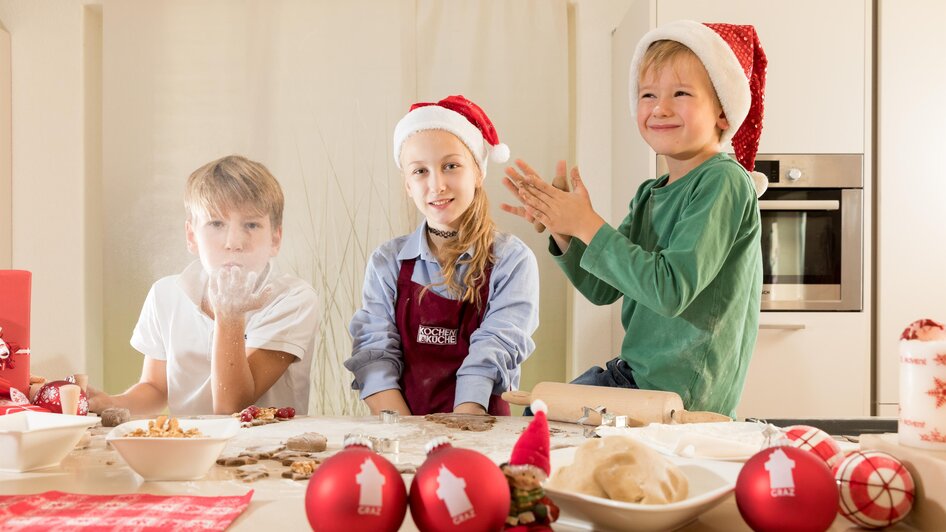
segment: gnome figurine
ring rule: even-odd
[[[551,530],[549,525],[557,519],[560,509],[546,496],[542,486],[550,473],[550,441],[547,417],[547,406],[542,400],[536,400],[530,405],[535,417],[520,436],[513,449],[510,461],[500,466],[510,486],[511,503],[505,529],[526,530]]]

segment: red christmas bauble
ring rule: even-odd
[[[315,469],[308,485],[305,498],[306,513],[312,530],[322,532],[351,532],[357,530],[369,530],[375,532],[397,531],[400,527],[407,511],[407,491],[401,475],[388,460],[363,445],[356,444],[349,446],[326,460]]]
[[[825,462],[811,452],[788,446],[778,446],[765,449],[756,454],[745,463],[737,479],[735,490],[735,496],[739,512],[750,527],[757,532],[769,531],[822,532],[828,529],[834,520],[837,512],[838,490],[830,470]]]
[[[470,532],[502,529],[510,507],[510,492],[506,478],[498,466],[485,455],[469,449],[455,448],[443,441],[434,440],[427,446],[432,447],[424,463],[418,468],[411,486],[409,496],[411,513],[415,524],[421,532]]]
[[[59,387],[66,385],[73,385],[76,383],[65,380],[59,380],[46,383],[38,390],[33,400],[33,404],[54,413],[62,413],[62,408],[59,393]],[[84,416],[88,414],[89,406],[87,395],[80,389],[77,415]]]
[[[883,528],[899,522],[911,511],[915,496],[915,485],[911,474],[898,459],[887,453],[879,451],[858,451],[847,457],[837,468],[835,476],[840,491],[839,513],[856,525],[867,528]]]
[[[829,434],[822,430],[817,428],[805,425],[795,425],[783,429],[785,433],[785,437],[790,441],[792,446],[812,452],[823,460],[830,468],[839,463],[843,455],[839,445]]]

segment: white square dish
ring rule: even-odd
[[[222,419],[179,419],[181,430],[198,429],[203,436],[187,438],[130,437],[125,435],[139,428],[147,430],[150,419],[131,421],[113,428],[106,437],[106,441],[114,447],[129,466],[147,481],[172,480],[195,480],[204,477],[213,465],[225,447],[228,440],[237,434],[240,428],[240,421],[234,418]]]
[[[88,427],[96,425],[100,420],[96,417],[64,415],[45,412],[26,411],[0,416],[0,458],[0,471],[15,472],[24,472],[58,465],[62,460],[74,447]]]
[[[742,467],[741,463],[667,457],[680,468],[688,479],[688,494],[685,500],[661,505],[648,505],[622,502],[573,492],[560,491],[546,487],[547,495],[560,507],[561,513],[559,520],[560,524],[593,530],[652,531],[674,530],[686,525],[723,501],[732,494],[738,474]],[[573,462],[576,447],[553,450],[550,455],[552,474],[558,469]]]

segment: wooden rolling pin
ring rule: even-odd
[[[510,391],[502,394],[502,398],[512,404],[528,406],[534,399],[540,399],[548,405],[548,420],[575,423],[584,416],[589,416],[583,423],[589,425],[601,425],[601,415],[595,412],[586,413],[583,407],[594,408],[604,406],[609,414],[628,416],[628,426],[642,426],[652,423],[670,424],[732,421],[729,417],[713,412],[689,412],[685,410],[680,396],[674,392],[605,387],[549,382],[541,382],[536,385],[531,393],[522,391]]]

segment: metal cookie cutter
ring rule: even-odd
[[[396,411],[392,410],[381,410],[379,415],[380,419],[383,424],[394,424],[399,423],[400,418],[400,414]]]
[[[375,442],[375,452],[395,454],[399,453],[399,439],[395,438],[378,438]]]
[[[628,426],[628,419],[626,415],[619,415],[611,413],[605,412],[601,415],[602,420],[601,423],[602,426],[606,426],[618,428],[624,428]]]
[[[583,428],[583,436],[587,438],[596,437],[595,429],[596,427],[592,425],[585,425],[585,423],[590,417],[592,413],[597,413],[602,416],[607,413],[606,407],[600,405],[594,408],[590,407],[582,407],[582,416],[577,420],[577,424]]]

